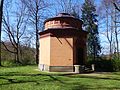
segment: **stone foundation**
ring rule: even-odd
[[[42,64],[40,64],[39,67],[40,70],[43,71],[58,72],[73,72],[75,70],[73,68],[75,67],[71,66],[50,66]]]

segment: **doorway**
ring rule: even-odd
[[[77,48],[77,55],[76,60],[77,58],[77,65],[84,65],[84,49],[82,48]]]

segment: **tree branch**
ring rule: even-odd
[[[14,52],[9,49],[8,48],[2,40],[2,43],[6,50],[12,53],[17,53],[15,52]]]
[[[119,9],[116,3],[114,3],[112,4],[115,6],[115,10],[116,8],[119,12],[120,11],[120,7]]]

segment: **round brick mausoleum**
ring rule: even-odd
[[[47,19],[44,23],[45,27],[44,31],[40,32],[40,40],[39,38],[40,45],[39,52],[40,50],[39,59],[39,69],[42,71],[68,71],[73,72],[74,70],[74,65],[84,65],[86,61],[86,44],[87,32],[82,30],[82,21],[74,17],[69,14],[65,13],[61,13],[57,16],[52,18]]]

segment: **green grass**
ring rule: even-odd
[[[113,90],[120,89],[120,72],[108,73],[101,73],[85,74],[81,74],[63,73],[59,73],[51,72],[53,73],[45,72],[41,72],[37,70],[37,66],[19,66],[17,67],[0,67],[0,90],[94,90]]]

